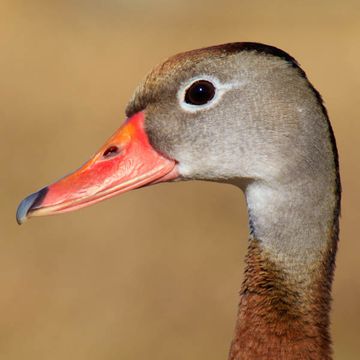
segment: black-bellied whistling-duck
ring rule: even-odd
[[[233,43],[183,53],[170,58],[151,72],[137,89],[126,110],[127,120],[91,160],[70,175],[24,199],[18,208],[17,219],[21,224],[29,217],[67,212],[92,204],[120,193],[146,185],[167,181],[197,179],[231,183],[243,190],[246,196],[249,216],[250,238],[237,321],[229,356],[230,360],[249,359],[331,359],[331,347],[329,324],[330,296],[339,229],[340,185],[336,144],[326,111],[319,94],[312,86],[295,60],[285,52],[270,46],[253,43]]]

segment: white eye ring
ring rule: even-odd
[[[217,104],[225,92],[234,87],[230,84],[223,84],[216,78],[212,76],[206,75],[202,75],[192,78],[184,83],[183,83],[178,92],[177,97],[180,105],[182,109],[188,112],[192,112],[192,113],[211,108]],[[213,97],[209,101],[205,103],[200,105],[194,104],[189,103],[185,101],[186,94],[192,85],[200,81],[211,83],[214,87],[215,92]]]

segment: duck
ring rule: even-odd
[[[331,291],[339,233],[341,190],[338,155],[335,138],[324,103],[319,93],[312,85],[297,61],[285,51],[273,46],[251,42],[239,42],[213,46],[185,52],[172,56],[153,69],[137,87],[126,108],[126,120],[90,160],[74,172],[28,196],[19,205],[16,216],[20,225],[31,217],[59,214],[79,209],[133,189],[155,184],[191,180],[201,180],[232,184],[244,192],[248,211],[249,230],[248,247],[234,333],[229,352],[228,360],[276,359],[327,360],[332,358],[332,344],[330,330]]]

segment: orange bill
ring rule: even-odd
[[[50,215],[72,211],[101,201],[127,191],[147,185],[176,179],[178,175],[176,161],[165,157],[154,149],[149,142],[144,126],[145,115],[142,111],[129,118],[126,122],[103,146],[96,155],[79,169],[58,181],[25,198],[20,204],[17,211],[17,220],[20,225],[29,217],[36,216]]]

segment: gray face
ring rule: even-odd
[[[331,134],[330,126],[320,98],[301,70],[291,58],[283,53],[265,46],[257,52],[253,45],[229,45],[194,51],[173,57],[153,70],[139,87],[127,109],[128,117],[139,111],[145,111],[145,127],[150,140],[155,149],[178,162],[178,169],[182,178],[227,182],[235,184],[244,190],[249,211],[252,236],[260,241],[273,261],[289,266],[288,273],[293,273],[295,281],[306,285],[308,274],[302,270],[314,265],[324,252],[330,239],[323,234],[328,234],[333,225],[334,207],[339,201],[339,183],[336,165],[336,149]],[[213,82],[217,93],[206,105],[192,106],[185,102],[186,89],[199,79]],[[241,51],[227,51],[230,46]]]
[[[144,109],[146,117],[146,130],[154,147],[165,155],[178,161],[180,174],[185,178],[234,182],[240,179],[261,180],[269,182],[289,182],[288,175],[300,176],[304,170],[309,168],[315,153],[331,150],[327,142],[319,143],[319,130],[326,137],[328,131],[322,110],[307,80],[298,69],[286,61],[273,55],[246,51],[231,54],[213,53],[204,51],[199,54],[175,57],[153,70],[139,87],[127,109],[128,115]],[[185,100],[186,89],[198,80],[206,80],[212,83],[215,88],[215,97],[204,105],[188,105]]]

